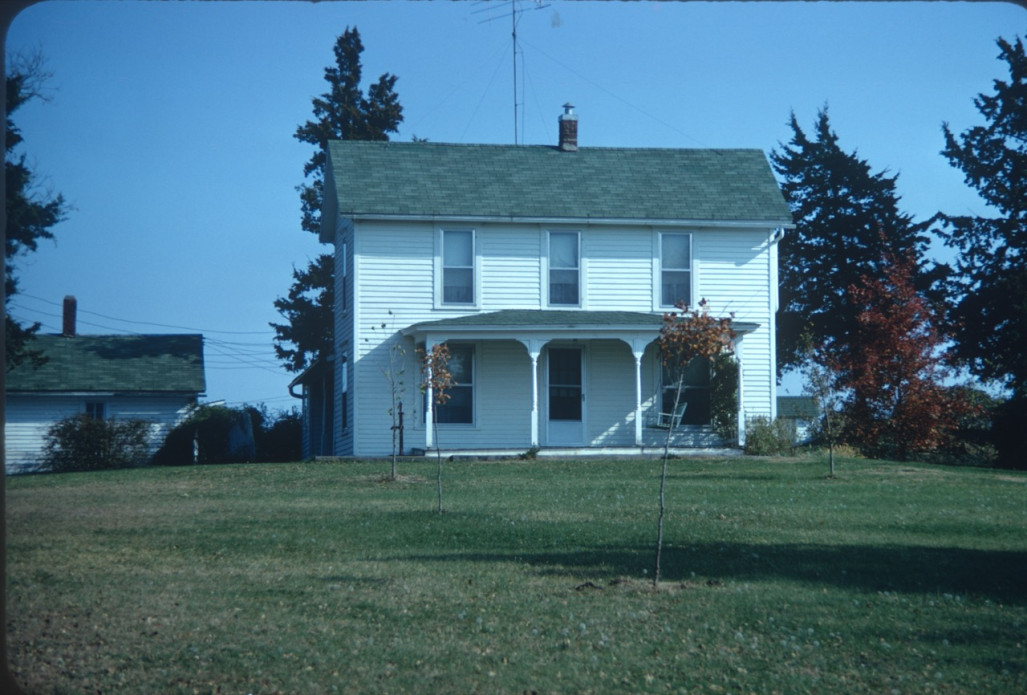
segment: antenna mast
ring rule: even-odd
[[[519,0],[509,0],[511,21],[512,50],[513,66],[513,110],[514,144],[519,144],[518,114],[518,108],[524,106],[518,102],[518,72],[517,68],[518,46],[517,27],[520,15],[527,11],[518,7]],[[543,4],[544,0],[533,0],[535,5],[534,9],[539,10],[551,6],[548,4]],[[490,17],[478,23],[490,22],[496,17]],[[483,12],[490,8],[482,8],[472,13]]]
[[[512,26],[512,45],[513,51],[512,55],[513,61],[513,115],[514,137],[514,145],[518,145],[518,135],[517,116],[518,112],[517,91],[517,21],[518,11],[516,5],[516,0],[513,0],[511,16]]]

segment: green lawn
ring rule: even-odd
[[[836,479],[825,478],[826,464],[810,460],[676,460],[670,463],[662,586],[651,589],[659,474],[659,461],[447,463],[444,472],[445,515],[435,514],[434,462],[405,463],[400,482],[382,482],[385,463],[210,466],[7,478],[6,483],[7,646],[10,670],[30,693],[636,693],[1027,693],[1027,474],[843,459]]]

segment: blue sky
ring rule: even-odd
[[[72,206],[68,219],[53,230],[58,239],[18,262],[21,293],[12,300],[12,315],[58,332],[61,299],[68,293],[78,297],[80,333],[202,332],[206,338],[208,399],[267,404],[273,410],[299,405],[285,390],[291,378],[274,359],[268,322],[280,320],[271,303],[291,285],[291,270],[327,249],[299,227],[298,185],[312,149],[291,136],[311,115],[311,99],[324,91],[323,69],[331,63],[334,40],[349,25],[361,30],[365,82],[393,72],[405,119],[396,140],[423,137],[437,142],[514,143],[514,108],[510,4],[502,2],[111,2],[46,0],[15,16],[6,39],[7,54],[39,50],[53,73],[48,101],[26,105],[15,116],[25,138],[24,151],[44,187],[61,192]],[[981,121],[972,99],[1007,74],[994,40],[1027,35],[1027,11],[1011,3],[765,3],[519,2],[518,140],[525,144],[554,144],[561,104],[576,104],[581,146],[756,147],[768,152],[790,138],[789,113],[808,129],[825,103],[845,150],[856,149],[875,169],[898,173],[904,209],[921,220],[937,211],[985,213],[984,205],[940,155],[943,120],[958,132]]]

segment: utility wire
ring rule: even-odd
[[[85,313],[105,319],[127,323],[180,330],[187,330],[205,334],[210,333],[215,333],[235,335],[266,335],[272,333],[271,329],[260,331],[229,331],[212,329],[208,329],[135,320],[118,318],[92,311],[83,309],[77,309],[77,313]],[[29,294],[18,292],[14,297],[23,297],[28,298],[58,307],[63,305],[57,302]]]

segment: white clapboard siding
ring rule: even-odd
[[[773,335],[771,329],[774,319],[771,302],[770,283],[772,258],[768,232],[748,231],[705,231],[695,236],[695,265],[700,295],[709,300],[711,313],[720,316],[733,312],[736,321],[759,324],[759,329],[742,337],[740,348],[742,355],[742,400],[746,415],[770,415],[774,408],[776,369],[773,360]]]
[[[407,423],[420,419],[420,371],[412,342],[397,335],[400,330],[414,323],[435,318],[433,314],[434,240],[435,226],[425,223],[375,223],[360,226],[354,243],[355,289],[356,301],[354,317],[355,334],[350,353],[350,388],[352,445],[341,449],[338,453],[366,456],[390,454],[392,449],[391,387],[383,371],[388,370],[390,344],[402,344],[406,359],[402,400]]]
[[[481,256],[481,270],[482,310],[489,311],[516,308],[541,308],[541,281],[540,235],[539,228],[492,225],[479,228],[477,236],[478,251]]]
[[[341,223],[336,246],[344,242],[348,257],[337,261],[345,264],[348,307],[336,317],[344,327],[337,336],[338,347],[348,360],[349,429],[341,430],[341,412],[336,414],[336,454],[381,457],[392,450],[390,385],[383,371],[388,369],[390,345],[401,345],[404,352],[403,394],[406,449],[424,447],[420,362],[411,339],[401,338],[398,332],[414,324],[480,312],[546,308],[544,245],[546,231],[566,229],[580,232],[583,309],[652,312],[654,288],[658,287],[653,256],[658,230],[649,227],[577,226],[557,227],[515,223],[464,225],[475,229],[478,260],[476,277],[477,301],[474,307],[440,308],[436,299],[437,243],[441,222],[361,221],[354,228]],[[707,297],[715,316],[733,312],[737,321],[760,325],[741,340],[744,414],[772,414],[775,376],[773,336],[772,265],[776,260],[768,231],[694,228],[693,233],[693,281],[696,298]],[[526,448],[530,445],[531,363],[524,346],[513,339],[476,342],[475,422],[471,425],[442,425],[438,443],[444,448]],[[635,395],[634,360],[628,345],[616,340],[588,341],[586,441],[592,446],[631,446],[634,442]],[[651,345],[644,360],[642,377],[644,418],[647,423],[658,400],[659,362]],[[545,403],[540,403],[540,431],[545,431]],[[341,393],[341,369],[337,369],[337,393]]]
[[[593,310],[618,310],[648,312],[652,307],[652,233],[649,229],[596,227],[586,229],[582,234],[581,246],[586,270],[586,284],[585,293],[587,308]]]
[[[622,341],[616,340],[591,341],[588,350],[586,379],[587,439],[590,446],[633,446],[635,439],[635,363],[630,347]]]

